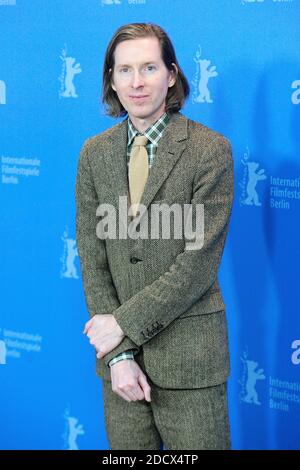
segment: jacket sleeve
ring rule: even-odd
[[[174,320],[187,310],[203,296],[216,280],[229,223],[233,200],[233,167],[232,150],[230,142],[224,136],[217,136],[208,145],[198,160],[193,183],[193,194],[191,204],[204,204],[204,241],[201,249],[191,250],[186,249],[176,257],[174,262],[167,271],[151,284],[147,286],[129,299],[112,313],[125,334],[140,346],[149,341],[163,330]]]
[[[86,139],[80,153],[77,171],[76,186],[76,239],[82,274],[85,298],[90,318],[96,314],[111,313],[118,308],[120,304],[111,275],[108,264],[106,253],[105,241],[97,237],[96,232],[97,219],[96,218],[96,210],[99,204],[96,192],[94,187],[89,160],[89,149],[90,139]],[[111,359],[123,352],[127,350],[138,351],[139,347],[129,338],[125,336],[121,343],[109,353],[102,358],[108,366]]]

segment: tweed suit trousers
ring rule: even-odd
[[[145,371],[142,349],[134,358],[144,372],[151,389],[151,402],[141,400],[128,402],[111,390],[111,381],[103,379],[103,395],[106,431],[111,450],[210,450],[229,450],[231,446],[230,427],[228,413],[227,390],[227,382],[212,387],[192,389],[167,389],[159,387],[153,383]]]

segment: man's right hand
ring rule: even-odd
[[[145,375],[134,359],[125,359],[115,363],[110,367],[111,371],[111,375],[112,391],[120,396],[129,402],[146,399],[149,403],[151,401],[150,394],[151,389],[148,383]]]

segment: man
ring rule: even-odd
[[[103,380],[104,404],[107,433],[111,449],[160,449],[163,444],[169,449],[230,449],[230,437],[227,400],[227,381],[230,369],[225,308],[217,277],[230,217],[233,197],[233,166],[230,143],[224,136],[182,115],[180,111],[189,93],[189,85],[179,65],[170,39],[162,28],[153,24],[135,23],[120,27],[111,40],[106,52],[103,74],[103,101],[108,107],[108,115],[117,117],[129,115],[124,120],[102,133],[86,140],[80,153],[76,187],[77,212],[76,233],[87,305],[91,318],[83,329],[97,353],[96,372]],[[108,204],[114,208],[117,222],[121,213],[120,196],[128,199],[127,223],[145,227],[144,220],[153,221],[149,211],[155,203],[183,208],[184,204],[204,206],[204,238],[200,249],[187,249],[187,237],[120,237],[106,237],[100,236],[101,205]]]

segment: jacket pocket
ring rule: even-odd
[[[226,307],[220,290],[217,290],[203,296],[189,309],[179,316],[176,320],[180,320],[188,317],[202,315],[216,312],[221,311],[226,309]]]
[[[157,200],[153,200],[152,204],[153,203],[160,204],[166,203],[164,204],[171,204],[169,205],[176,203],[176,202],[181,204],[184,203],[188,204],[191,200],[189,195],[186,190],[183,190],[179,192],[178,193],[169,195],[162,198],[158,198]]]

